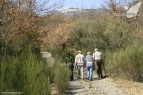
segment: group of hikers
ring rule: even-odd
[[[103,78],[102,69],[102,67],[104,67],[103,55],[102,54],[96,47],[95,50],[95,51],[92,55],[91,52],[87,52],[87,54],[88,55],[84,56],[81,51],[78,51],[78,53],[75,57],[75,58],[74,62],[73,59],[70,53],[67,55],[66,59],[66,63],[71,71],[72,72],[70,78],[71,81],[74,80],[74,76],[73,73],[74,75],[73,71],[74,69],[78,71],[78,78],[84,79],[84,67],[86,67],[87,71],[87,76],[90,81],[92,81],[93,77],[93,70],[95,70],[95,66],[97,66],[97,72],[98,78],[99,80]]]

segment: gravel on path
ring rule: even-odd
[[[97,79],[93,79],[93,81],[90,81],[86,79],[85,80],[81,80],[79,79],[74,81],[70,81],[69,83],[70,85],[68,90],[66,91],[67,95],[126,95],[122,90],[118,88],[117,84],[114,82],[113,82],[111,78],[107,78],[99,80]]]

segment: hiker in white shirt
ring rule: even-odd
[[[75,58],[75,67],[77,67],[78,71],[78,78],[82,78],[82,80],[84,76],[83,75],[83,67],[85,62],[85,58],[83,54],[81,54],[81,51],[78,51],[78,53]]]
[[[96,47],[94,54],[93,52],[93,57],[97,65],[97,69],[98,79],[104,78],[103,77],[102,72],[103,58],[102,53],[98,51],[98,49]]]

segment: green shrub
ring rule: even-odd
[[[45,69],[50,69],[46,66],[48,65],[42,61],[37,59],[37,57],[29,50],[31,49],[28,49],[24,51],[18,56],[9,56],[6,52],[2,58],[0,58],[0,69],[1,73],[0,80],[1,78],[0,84],[1,82],[0,86],[1,92],[23,92],[24,95],[39,95],[44,93],[48,93],[45,95],[50,95],[50,75],[46,73],[45,74]]]
[[[139,81],[143,81],[143,62],[142,64],[143,60],[143,46],[133,46],[125,49],[121,49],[113,53],[109,52],[106,53],[106,60],[105,62],[107,65],[108,72],[109,70],[111,74],[112,72],[112,75],[120,77],[125,78],[132,80]]]
[[[98,21],[89,19],[87,18],[83,18],[85,19],[78,19],[74,21],[71,23],[70,36],[69,46],[70,48],[72,47],[76,49],[77,50],[81,49],[82,50],[92,50],[96,47],[97,47],[103,50],[116,50],[120,48],[124,48],[130,45],[133,40],[134,36],[133,32],[130,31],[128,24],[124,22],[120,23],[120,21],[114,21],[110,19],[106,21],[106,22],[102,20]]]
[[[68,82],[70,75],[71,74],[69,69],[64,65],[59,62],[57,62],[55,68],[55,75],[54,79],[58,89],[60,93],[60,94],[64,94],[66,89],[68,88]]]

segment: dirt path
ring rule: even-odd
[[[69,84],[70,84],[69,88],[66,92],[66,95],[143,95],[143,83],[140,83],[132,81],[117,79],[106,78],[101,80],[96,79],[97,77],[95,72],[94,71],[93,80],[94,81],[88,81],[86,78],[85,80],[77,79],[79,80],[75,79],[74,81],[70,81]],[[47,63],[51,63],[47,65],[49,65],[49,67],[52,67],[54,62],[54,58],[52,57],[51,53],[47,52],[42,52],[42,57],[46,59]],[[54,95],[59,95],[57,94],[51,94]],[[55,93],[57,93],[56,91]]]
[[[110,78],[107,78],[99,80],[94,77],[93,81],[88,81],[87,79],[83,80],[77,79],[79,80],[71,81],[69,83],[70,85],[69,90],[66,91],[67,95],[128,95],[124,93],[123,92],[120,88],[119,89],[116,83]]]

